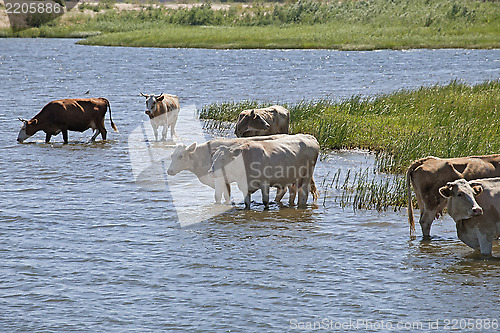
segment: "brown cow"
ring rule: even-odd
[[[101,134],[103,140],[106,140],[106,136],[107,132],[104,125],[105,113],[109,107],[111,127],[117,132],[118,131],[111,117],[111,110],[109,102],[106,98],[89,98],[87,99],[65,99],[52,101],[45,105],[41,111],[29,121],[20,118],[23,124],[18,136],[18,142],[22,142],[42,129],[46,134],[45,142],[49,143],[52,135],[56,135],[61,132],[63,137],[64,143],[68,144],[68,131],[76,131],[83,132],[91,127],[95,132],[90,141],[94,141],[97,135]]]
[[[420,217],[419,222],[421,226],[423,237],[429,240],[431,226],[435,218],[440,216],[446,205],[446,199],[439,194],[439,189],[448,183],[458,179],[475,180],[473,179],[496,177],[500,176],[500,154],[495,155],[475,156],[466,157],[443,159],[431,156],[417,160],[408,168],[406,175],[406,180],[408,200],[408,215],[410,227],[410,235],[415,236],[415,224],[411,196],[411,184],[413,187],[420,211]]]
[[[275,105],[270,107],[261,109],[255,109],[245,110],[240,113],[236,126],[235,133],[237,137],[241,137],[260,136],[278,134],[289,134],[289,126],[290,114],[288,110],[283,107],[278,105]]]

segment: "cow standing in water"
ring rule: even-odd
[[[238,120],[236,124],[235,133],[236,137],[245,137],[264,136],[276,134],[289,134],[290,113],[287,109],[279,105],[274,105],[269,107],[260,109],[250,109],[242,111],[239,116]],[[294,183],[288,187],[289,191],[289,203],[293,205],[296,194],[296,185]],[[286,193],[287,187],[277,190],[275,202],[280,202]]]
[[[492,243],[500,234],[500,178],[491,178],[469,181],[462,179],[451,182],[439,189],[440,194],[447,199],[448,214],[456,221],[457,234],[460,239],[471,248],[480,250],[481,254],[491,256],[492,252]]]
[[[167,171],[168,175],[172,176],[184,170],[190,171],[196,175],[200,182],[215,189],[215,182],[212,174],[209,174],[209,170],[212,164],[212,159],[213,155],[218,148],[222,146],[229,147],[237,147],[242,144],[251,141],[273,140],[286,136],[284,135],[274,135],[272,136],[265,136],[250,138],[217,139],[200,144],[194,143],[189,146],[182,144],[178,144],[171,156],[171,162]],[[230,187],[228,183],[224,192],[218,190],[215,194],[215,202],[220,204],[223,192],[225,197],[225,203],[230,203]]]
[[[103,140],[106,140],[107,132],[104,125],[104,120],[107,109],[109,109],[111,127],[117,132],[117,128],[112,120],[109,101],[105,98],[91,98],[87,99],[65,99],[52,101],[45,105],[41,111],[30,120],[19,119],[24,123],[18,135],[18,142],[22,143],[25,140],[41,130],[46,133],[45,143],[49,143],[52,136],[62,133],[64,143],[68,144],[68,131],[74,131],[83,132],[91,127],[95,131],[91,139],[92,142],[100,133]]]
[[[297,184],[298,192],[298,207],[305,208],[309,192],[313,194],[314,200],[318,199],[316,188],[311,186],[313,182],[312,178],[320,147],[314,136],[302,134],[296,135],[286,135],[273,140],[249,141],[235,148],[220,146],[214,155],[210,172],[215,179],[215,185],[216,193],[224,191],[226,187],[218,185],[225,183],[237,182],[238,186],[245,198],[245,208],[250,209],[250,198],[252,193],[261,189],[264,206],[268,209],[269,201],[269,187],[275,187],[283,189],[293,184]]]
[[[177,121],[180,108],[178,95],[162,94],[156,96],[153,94],[148,95],[141,93],[142,96],[146,98],[146,104],[147,110],[144,112],[149,116],[151,125],[155,136],[155,140],[158,141],[158,127],[163,126],[162,136],[162,140],[166,140],[168,127],[170,127],[171,138],[175,137],[175,126]]]
[[[289,134],[289,126],[290,114],[288,110],[281,106],[277,105],[274,105],[270,107],[261,109],[251,109],[242,111],[239,116],[236,126],[235,133],[236,137],[242,137],[261,136],[277,134]]]
[[[410,227],[410,235],[414,237],[415,231],[415,224],[411,196],[411,186],[413,186],[420,211],[420,218],[419,220],[424,238],[429,239],[431,226],[435,218],[441,215],[446,205],[446,200],[439,192],[440,187],[444,186],[448,183],[462,178],[467,180],[471,180],[483,178],[500,177],[500,154],[494,155],[475,156],[443,159],[431,156],[417,160],[408,168],[406,175],[408,202],[408,215]]]

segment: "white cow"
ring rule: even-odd
[[[275,140],[288,135],[278,135],[264,136],[252,138],[245,138],[223,139],[214,140],[201,144],[194,143],[189,146],[183,144],[179,144],[171,155],[171,163],[168,168],[167,173],[172,176],[184,170],[194,173],[202,183],[215,189],[215,183],[213,175],[209,174],[209,170],[212,164],[212,157],[216,150],[221,146],[230,147],[236,147],[243,143],[250,141],[263,140]],[[230,203],[230,187],[228,183],[224,192],[225,203]],[[215,193],[215,199],[216,203],[221,203],[222,191]]]
[[[460,239],[471,248],[480,249],[482,255],[491,255],[492,251],[492,243],[500,234],[500,178],[489,178],[469,181],[461,179],[449,183],[439,189],[440,194],[449,200],[447,204],[449,214],[456,221],[457,234]]]
[[[298,206],[302,208],[306,206],[307,198],[311,188],[311,182],[320,147],[316,139],[312,135],[298,134],[285,136],[275,140],[249,141],[235,148],[222,146],[215,153],[210,171],[216,179],[216,193],[225,189],[217,184],[236,182],[245,197],[245,208],[249,210],[251,194],[260,189],[262,193],[263,203],[267,209],[269,202],[269,187],[275,187],[282,189],[297,183],[298,197]],[[317,192],[314,186],[313,197],[317,199]]]
[[[158,141],[158,127],[163,125],[162,140],[166,140],[168,127],[170,127],[171,137],[175,137],[175,127],[180,109],[179,100],[178,96],[167,94],[161,94],[157,96],[153,94],[148,95],[141,93],[142,96],[146,98],[146,104],[147,110],[144,112],[149,116],[151,125],[155,136],[155,140]]]

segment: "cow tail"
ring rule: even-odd
[[[310,193],[312,194],[314,202],[316,202],[319,196],[319,193],[316,186],[313,178],[311,178],[310,187]]]
[[[408,202],[407,206],[408,206],[407,212],[408,210],[408,218],[410,229],[410,237],[415,237],[415,222],[413,212],[412,198],[411,187],[411,173],[412,173],[414,169],[414,165],[412,164],[407,171],[406,176],[407,196]]]
[[[406,175],[406,181],[408,201],[408,216],[410,228],[410,236],[413,237],[415,236],[415,223],[413,213],[411,186],[412,173],[419,167],[430,159],[437,159],[433,156],[429,156],[424,158],[419,159],[413,162],[408,169]],[[421,206],[420,209],[424,209]]]
[[[110,103],[109,102],[107,99],[103,98],[105,100],[108,110],[109,108],[110,121],[112,129],[116,132],[119,132],[117,128],[112,119]]]

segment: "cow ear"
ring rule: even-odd
[[[444,197],[447,198],[451,197],[452,193],[452,190],[450,185],[445,185],[447,186],[444,186],[439,189],[439,193]]]
[[[165,96],[163,94],[157,97],[157,101],[162,101],[163,100]]]
[[[187,152],[193,152],[196,148],[196,142],[193,143],[188,147],[186,149]]]
[[[483,187],[479,184],[475,184],[477,185],[472,185],[472,190],[473,188],[474,194],[475,196],[479,196],[483,191]]]
[[[38,119],[34,119],[29,122],[31,124],[37,124],[38,123]]]

